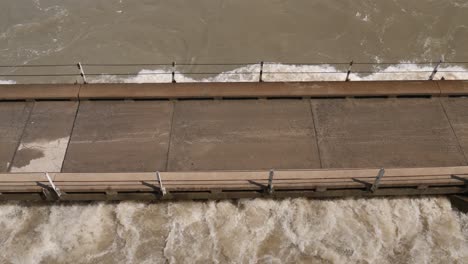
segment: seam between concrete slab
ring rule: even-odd
[[[176,105],[177,105],[176,101],[174,101],[172,102],[173,106],[171,118],[170,131],[169,137],[167,154],[166,159],[166,164],[165,171],[168,171],[169,166],[170,152],[171,147],[172,143],[172,139],[174,122],[175,117]]]
[[[16,147],[14,153],[10,162],[7,169],[8,172],[11,172],[12,167],[18,150],[20,146],[26,130],[26,128],[28,124],[35,106],[35,102],[32,102],[32,106],[30,107],[27,106],[29,105],[27,102],[25,108],[29,108],[29,111],[28,116],[23,127],[21,134]]]
[[[313,114],[312,100],[309,99],[308,101],[311,115],[313,128],[314,128],[315,140],[319,160],[320,168],[323,168],[321,154],[318,138],[317,127],[316,129],[315,119],[314,112]]]
[[[446,117],[452,131],[454,135],[458,145],[458,147],[463,156],[466,165],[467,163],[468,165],[468,161],[464,150],[460,143],[460,141],[456,132],[448,115],[443,103],[442,102],[440,98],[438,98],[439,103],[441,106],[443,110],[445,117]]]
[[[80,101],[81,99],[81,90],[82,84],[78,84],[79,86],[78,87],[77,100]]]
[[[73,121],[72,126],[70,132],[69,141],[68,139],[67,145],[64,156],[60,169],[60,172],[63,172],[63,167],[65,163],[67,156],[70,144],[70,143],[72,140],[72,138],[75,127],[76,122],[80,107],[80,101],[78,101],[78,106],[77,106]]]

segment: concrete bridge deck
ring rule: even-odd
[[[424,81],[420,82],[358,82],[199,84],[29,85],[0,85],[0,174],[0,182],[11,176],[15,177],[31,172],[69,173],[67,177],[94,177],[99,178],[100,173],[133,173],[125,175],[131,179],[145,173],[154,180],[154,172],[187,174],[199,172],[222,171],[264,171],[263,175],[273,168],[277,171],[355,168],[379,168],[454,167],[467,166],[468,140],[468,94],[468,83],[460,81]],[[446,173],[441,184],[428,184],[434,187],[453,188],[448,193],[465,193],[464,182],[450,177],[452,173]],[[415,193],[431,193],[424,189],[429,185],[422,183],[404,187],[420,189]],[[352,187],[361,193],[368,187],[353,180]],[[324,186],[303,184],[310,189],[319,189]],[[43,175],[31,174],[41,178],[32,182],[44,181]]]

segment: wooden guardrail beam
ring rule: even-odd
[[[128,98],[141,99],[164,98],[168,99],[187,98],[247,98],[270,97],[274,98],[303,97],[343,97],[366,96],[440,96],[440,90],[435,82],[423,81],[370,81],[340,82],[288,82],[234,83],[180,83],[174,84],[170,83],[158,84],[103,84],[83,85],[79,94],[80,99],[115,99]]]
[[[437,81],[437,83],[441,91],[441,96],[467,96],[468,94],[468,81]]]
[[[356,81],[348,82],[336,81],[330,82],[326,81],[314,82],[267,82],[227,83],[163,83],[129,84],[22,84],[0,85],[0,100],[66,100],[89,99],[159,99],[210,98],[278,98],[301,97],[363,97],[386,96],[433,96],[468,95],[468,81],[450,81]]]
[[[59,190],[62,192],[56,196],[65,201],[68,194],[79,193],[82,200],[86,200],[88,195],[105,193],[108,200],[110,192],[113,199],[119,199],[119,193],[154,193],[155,197],[174,197],[171,195],[178,192],[191,193],[207,192],[212,193],[208,197],[219,199],[226,196],[226,192],[230,192],[229,197],[237,197],[231,192],[256,192],[260,197],[263,193],[274,197],[279,192],[330,192],[340,196],[347,196],[351,190],[361,190],[360,194],[369,190],[362,182],[374,184],[379,174],[379,169],[351,169],[347,170],[274,170],[274,180],[271,171],[216,171],[200,172],[159,172],[155,178],[155,173],[49,173],[49,177],[45,180],[44,173],[18,173],[0,174],[0,191],[4,200],[10,193],[19,194],[41,193],[47,189]],[[464,179],[468,179],[468,167],[443,167],[434,168],[385,169],[385,177],[380,177],[379,188],[370,194],[380,195],[384,193],[389,194],[389,190],[395,190],[403,188],[410,190],[416,190],[409,193],[427,194],[434,193],[443,194],[445,189],[447,193],[462,193],[466,191],[466,183],[458,178],[453,178],[454,174]],[[164,188],[161,182],[164,177]],[[237,198],[243,198],[240,193]]]
[[[80,88],[80,85],[66,84],[10,84],[6,85],[0,85],[0,100],[78,100],[78,96]]]

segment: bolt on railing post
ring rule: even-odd
[[[159,186],[162,196],[165,196],[167,192],[166,193],[166,189],[163,187],[162,180],[162,179],[158,170],[156,173],[158,184],[159,182]]]
[[[345,81],[350,81],[349,77],[350,75],[353,63],[353,61],[351,61],[349,65]]]
[[[59,199],[61,196],[62,195],[60,190],[55,185],[51,178],[47,172],[45,172],[45,175],[51,186],[53,190],[56,194],[58,197]]]
[[[260,69],[259,78],[259,82],[263,82],[263,78],[262,80],[263,74],[263,69],[264,63],[262,60],[260,63]]]
[[[375,192],[378,188],[380,183],[380,181],[383,177],[385,173],[384,167],[383,169],[382,167],[379,171],[378,175],[376,176],[375,180],[370,189],[371,192]]]
[[[176,83],[175,77],[176,63],[177,62],[173,62],[172,65],[172,83]]]
[[[443,60],[441,58],[434,68],[429,78],[429,80],[433,80],[434,77],[437,72],[439,67],[442,62],[443,64]]]
[[[77,66],[80,71],[80,76],[81,76],[83,80],[83,84],[87,84],[86,76],[84,72],[84,70],[80,62],[79,63],[78,61]]]
[[[267,190],[269,194],[273,193],[274,189],[273,184],[274,171],[272,168],[269,172],[269,176]]]

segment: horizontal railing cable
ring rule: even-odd
[[[134,72],[132,73],[87,73],[86,76],[107,76],[111,75],[118,76],[145,75],[171,75],[171,72]],[[175,72],[176,75],[246,75],[253,74],[258,75],[258,72]],[[74,74],[0,74],[0,77],[63,77],[67,77],[80,76],[80,73]],[[300,72],[296,71],[292,72],[272,71],[264,71],[263,74],[346,74],[346,71],[308,71]],[[433,71],[385,71],[381,72],[365,71],[356,71],[351,74],[406,74],[429,73]],[[440,73],[468,73],[468,70],[464,71],[442,71],[441,69]]]
[[[78,76],[81,74],[0,74],[0,77],[69,77]],[[97,74],[100,75],[102,74]]]
[[[117,67],[136,66],[170,66],[173,64],[171,63],[118,63],[114,64],[104,63],[82,63],[82,66],[95,67]]]
[[[441,74],[456,73],[468,73],[468,69],[460,68],[440,68],[441,65],[466,65],[468,62],[460,61],[453,62],[439,60],[441,61],[409,62],[331,62],[294,63],[288,62],[284,63],[264,62],[228,63],[178,63],[174,62],[168,63],[89,63],[63,64],[0,65],[0,69],[14,69],[6,73],[0,73],[0,77],[82,77],[84,83],[86,83],[86,76],[126,76],[149,75],[172,75],[172,82],[177,82],[174,76],[187,75],[259,75],[259,82],[263,81],[263,75],[272,75],[276,74],[283,75],[294,74],[298,75],[309,74],[333,74],[342,75],[347,74],[343,81],[351,81],[350,76],[373,74],[405,74],[405,76],[412,74],[427,74],[427,77],[421,76],[421,79],[426,78],[431,81],[437,73]],[[133,72],[97,72],[92,70],[88,72],[87,69],[95,67],[160,67],[164,67],[160,71],[152,72],[145,71]],[[242,68],[237,71],[218,71],[214,70],[204,71],[186,71],[187,67],[206,66],[248,66],[254,65],[259,67],[247,68]],[[270,65],[286,65],[301,66],[324,65],[332,66],[335,65],[340,65],[339,69],[329,68],[324,68],[323,70],[305,69],[301,71],[296,68],[291,68],[291,72],[280,68],[276,71],[270,67]],[[70,73],[69,69],[61,72],[54,69],[54,72],[44,70],[45,73],[22,71],[17,71],[16,68],[67,68],[70,67],[79,68],[75,73]],[[418,69],[390,68],[390,66],[407,65],[414,65],[431,65]],[[382,65],[386,65],[387,69],[383,69]],[[354,68],[357,64],[358,68]],[[366,67],[358,67],[362,65]]]
[[[170,62],[166,63],[81,63],[82,66],[99,67],[115,67],[138,66],[172,66],[174,62]],[[305,65],[349,65],[351,62],[280,62],[264,62],[265,65],[296,65],[300,66]],[[440,63],[437,61],[429,61],[421,62],[417,61],[415,62],[353,62],[354,65],[412,65],[410,64],[419,65],[428,65]],[[177,66],[230,66],[253,65],[259,65],[259,62],[240,62],[238,63],[177,63]],[[19,65],[0,65],[0,68],[23,68],[46,67],[76,67],[78,64],[21,64]],[[445,61],[441,64],[468,64],[468,61]]]
[[[25,65],[0,65],[0,68],[33,68],[38,67],[36,68],[43,67],[43,68],[50,67],[76,67],[76,64],[33,64],[29,65],[27,64]]]

